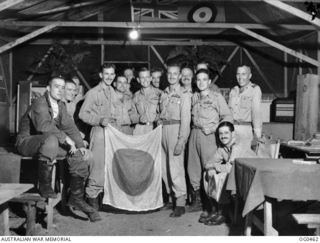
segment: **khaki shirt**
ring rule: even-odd
[[[141,89],[135,93],[133,100],[134,103],[138,113],[140,121],[145,122],[153,122],[157,120],[159,107],[160,98],[162,91],[152,86],[150,86],[150,88],[146,94],[143,89]]]
[[[206,170],[207,169],[214,166],[218,172],[230,172],[235,159],[238,158],[248,158],[257,157],[257,155],[250,149],[249,149],[237,141],[229,148],[225,146],[221,147],[218,148],[212,160],[208,161],[205,165]]]
[[[200,93],[195,93],[192,97],[192,121],[194,126],[201,128],[205,127],[210,129],[214,133],[218,125],[222,121],[228,121],[233,122],[233,118],[230,110],[224,98],[220,93],[216,92],[210,90],[209,94],[207,96],[203,97],[200,96]]]
[[[112,101],[111,108],[111,117],[115,119],[117,125],[129,125],[135,123],[137,123],[139,119],[134,103],[130,96],[126,94],[122,95],[116,92],[114,101],[113,99]]]
[[[187,87],[187,88],[182,86],[183,90],[189,92],[190,94],[194,94],[193,93],[192,87]]]
[[[240,91],[240,87],[236,86],[230,91],[229,98],[229,106],[232,112],[235,121],[242,122],[252,122],[254,133],[259,137],[261,137],[262,123],[262,115],[260,111],[262,94],[259,86],[250,82],[247,86],[245,86],[243,91]]]
[[[79,118],[86,123],[92,126],[99,126],[104,118],[111,118],[111,108],[112,100],[115,100],[115,91],[112,86],[108,86],[101,82],[98,85],[91,89],[86,93],[85,99],[79,113]]]
[[[210,90],[218,92],[220,92],[220,90],[218,86],[216,84],[212,83],[210,85]]]
[[[175,89],[170,91],[169,87],[166,88],[162,94],[160,100],[160,120],[180,120],[180,124],[179,135],[178,139],[182,139],[186,143],[190,132],[191,112],[191,94],[188,92],[183,90],[183,89],[180,85],[175,87]]]

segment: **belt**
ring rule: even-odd
[[[253,124],[251,122],[239,121],[234,121],[234,123],[232,124],[237,125],[247,125],[251,126]]]
[[[148,122],[144,123],[142,122],[137,123],[140,125],[145,125],[152,126],[156,123],[154,122]]]
[[[130,127],[135,125],[133,124],[122,124],[119,126],[124,127]]]
[[[166,125],[180,124],[180,120],[160,120],[159,122],[161,123],[159,124]]]
[[[194,129],[200,129],[200,131],[203,127],[196,125],[192,125],[191,128]],[[215,130],[213,131],[216,131],[216,127]]]

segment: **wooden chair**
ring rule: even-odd
[[[52,177],[52,188],[56,188],[56,180],[58,179],[60,187],[56,199],[46,199],[41,197],[39,193],[24,193],[18,197],[12,199],[10,202],[14,202],[23,203],[25,211],[27,216],[26,223],[26,235],[34,235],[35,233],[36,210],[38,202],[46,202],[45,210],[47,214],[47,231],[51,231],[53,227],[53,208],[61,201],[63,205],[65,197],[61,196],[65,192],[61,178],[57,179],[56,173],[57,168],[56,163],[53,168]],[[0,178],[0,182],[7,183],[20,183],[20,176],[21,160],[33,160],[33,157],[25,157],[12,153],[0,153],[0,165],[1,169]],[[60,173],[64,178],[64,172],[62,166],[61,167]],[[60,162],[66,159],[63,157],[56,160]]]
[[[320,214],[293,214],[292,213],[293,217],[298,224],[306,224],[308,228],[312,228],[316,229],[315,234],[315,235],[320,236]]]

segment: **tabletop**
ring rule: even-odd
[[[236,160],[229,177],[227,184],[227,190],[236,191],[245,201],[244,209],[242,215],[244,216],[264,202],[266,196],[280,200],[297,200],[301,201],[310,200],[320,200],[320,164],[295,164],[292,159],[244,158],[240,158]]]
[[[312,154],[320,154],[320,145],[305,145],[293,144],[289,144],[285,142],[280,144],[282,145],[281,146],[296,150],[301,151],[305,153]]]
[[[27,191],[33,187],[33,184],[28,184],[10,183],[0,183],[0,204],[2,204],[19,195]]]

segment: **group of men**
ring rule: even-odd
[[[238,67],[236,76],[238,83],[230,92],[228,103],[212,80],[212,75],[206,63],[200,63],[195,67],[181,67],[177,64],[168,64],[166,72],[168,85],[164,90],[159,89],[163,72],[159,69],[152,70],[141,68],[136,79],[137,84],[133,85],[133,74],[128,70],[117,76],[114,64],[103,64],[99,73],[101,80],[99,84],[87,92],[78,114],[80,120],[91,127],[89,150],[83,141],[85,137],[77,128],[73,117],[75,109],[74,103],[79,83],[66,81],[61,77],[55,77],[50,80],[45,95],[35,101],[30,107],[22,119],[16,145],[19,152],[26,156],[37,156],[39,163],[39,189],[42,196],[51,198],[56,196],[50,185],[52,167],[58,155],[68,155],[69,169],[71,176],[69,206],[74,207],[86,213],[92,222],[101,220],[99,213],[105,178],[104,129],[108,123],[127,135],[136,135],[148,133],[158,125],[162,125],[162,175],[166,190],[174,206],[170,217],[179,217],[186,212],[187,186],[185,170],[185,160],[187,160],[187,172],[192,189],[193,200],[190,210],[198,210],[201,203],[200,191],[203,172],[212,177],[213,170],[219,173],[223,170],[229,171],[235,156],[244,151],[249,151],[252,140],[260,137],[262,124],[259,108],[261,101],[261,91],[258,85],[251,83],[251,69],[247,66]],[[210,225],[222,224],[221,210],[213,211],[211,206],[201,214],[200,221]],[[218,137],[222,149],[218,149]],[[235,139],[237,133],[239,139]]]

